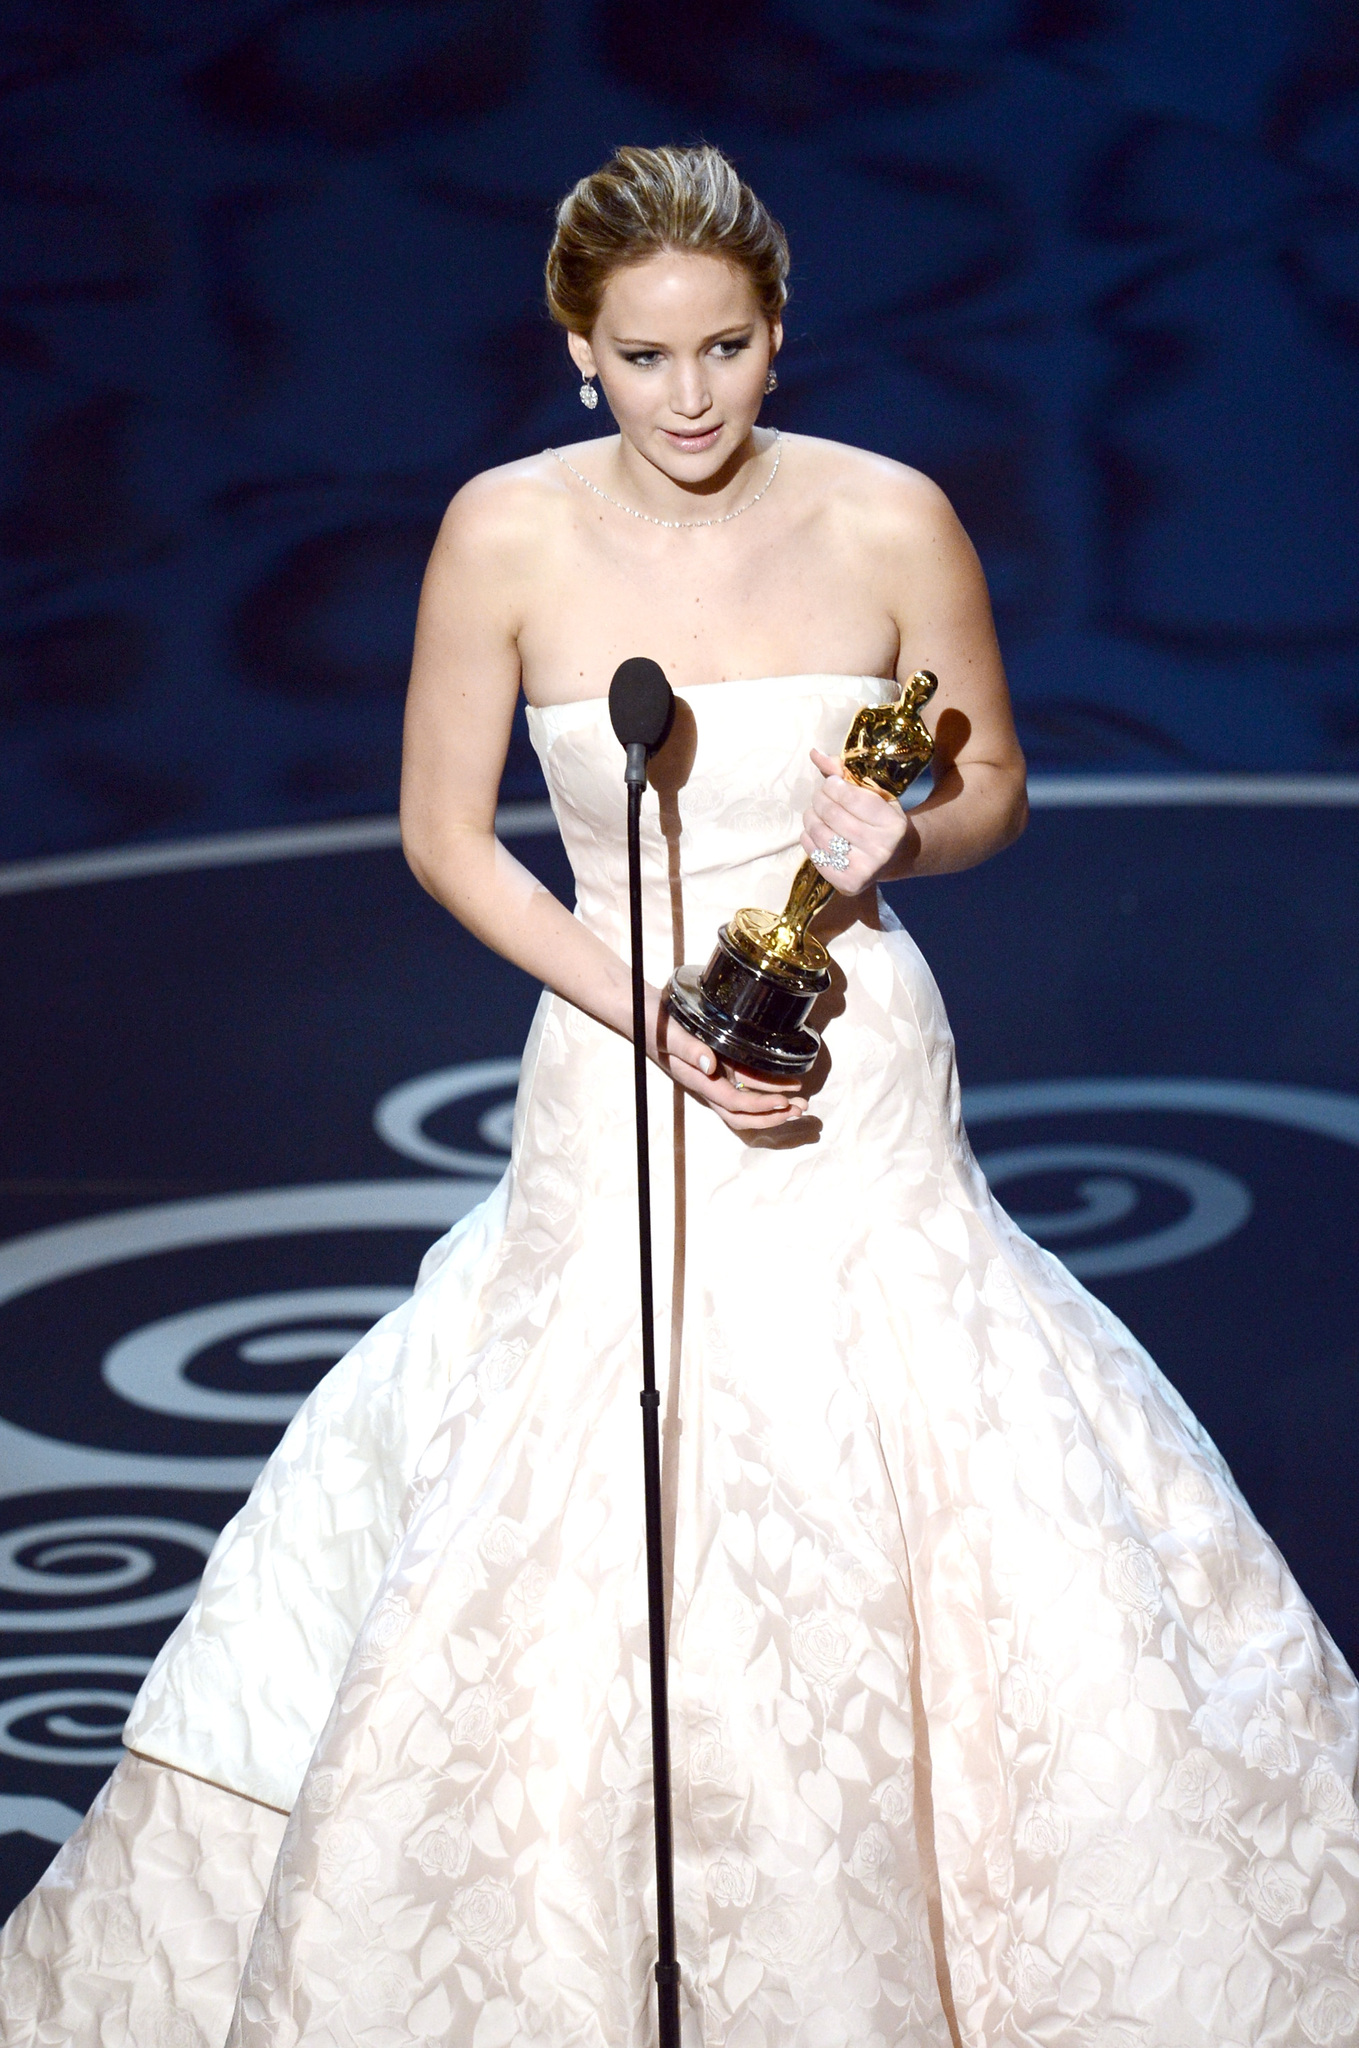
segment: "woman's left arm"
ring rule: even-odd
[[[889,592],[900,631],[900,676],[924,667],[939,676],[939,688],[924,717],[935,739],[932,794],[908,813],[893,801],[844,780],[837,759],[814,750],[812,759],[824,778],[805,817],[804,851],[825,850],[837,833],[851,845],[848,868],[822,871],[840,891],[853,895],[880,881],[958,871],[980,863],[1012,842],[1028,822],[1024,759],[1017,737],[984,576],[975,550],[943,492],[918,473],[897,471],[881,512],[890,547]]]

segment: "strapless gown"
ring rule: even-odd
[[[950,1031],[918,950],[881,902],[838,903],[813,1122],[763,1139],[740,1135],[651,1075],[683,2022],[688,2048],[1255,2048],[1359,2039],[1359,1852],[1356,1684],[1201,1428],[1126,1329],[993,1202],[962,1131]],[[425,1258],[417,1288],[317,1388],[211,1558],[198,1599],[151,1672],[125,1733],[131,1754],[5,1935],[3,2041],[105,2048],[639,2048],[652,2037],[652,1872],[630,1047],[565,1002],[544,998],[527,1048],[505,1181]],[[837,749],[855,708],[890,694],[876,679],[815,675],[711,685],[684,699],[643,816],[648,975],[705,954],[733,908],[782,902],[813,777],[808,748]],[[626,951],[622,760],[600,700],[530,714],[588,926]]]

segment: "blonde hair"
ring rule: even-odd
[[[786,301],[789,255],[785,232],[723,154],[711,146],[684,149],[668,145],[657,148],[622,147],[608,164],[578,182],[557,209],[557,227],[545,266],[547,302],[552,318],[564,328],[587,336],[593,330],[608,281],[617,270],[664,251],[689,251],[719,257],[747,275],[766,320],[776,322]]]

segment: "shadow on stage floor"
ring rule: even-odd
[[[493,1182],[504,1156],[515,1065],[537,990],[466,937],[417,890],[394,849],[380,848],[23,890],[0,898],[7,1103],[0,1174],[0,1911],[32,1882],[109,1770],[128,1697],[189,1595],[212,1536],[239,1503],[294,1403],[368,1322],[402,1295],[427,1244]],[[1358,810],[1215,806],[1048,810],[1009,856],[973,874],[891,892],[941,982],[955,1026],[972,1136],[1003,1201],[1126,1319],[1204,1421],[1352,1663],[1359,1655],[1359,1547],[1352,1507],[1359,1396],[1353,1243],[1359,1200]],[[568,887],[558,841],[539,834],[515,848],[556,889]]]

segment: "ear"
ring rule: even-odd
[[[598,376],[598,368],[588,338],[571,330],[567,335],[568,350],[574,363],[584,377]]]
[[[783,328],[782,321],[777,319],[769,323],[769,328],[771,359],[779,353],[783,344]]]

